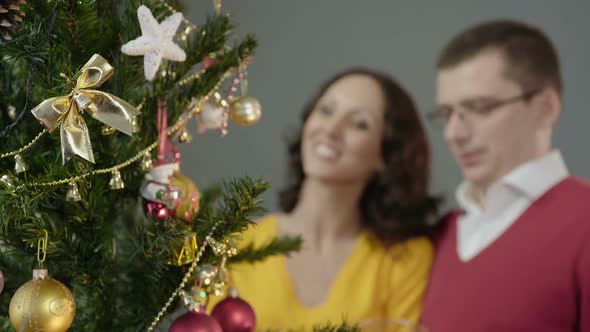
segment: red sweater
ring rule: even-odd
[[[462,262],[457,255],[457,214],[451,215],[445,229],[436,240],[437,254],[433,267],[430,284],[424,304],[422,323],[432,332],[482,332],[491,331],[570,332],[590,332],[590,183],[570,176],[552,188],[533,203],[508,230],[470,261]]]

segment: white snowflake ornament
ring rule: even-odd
[[[186,57],[184,50],[174,43],[173,39],[182,19],[182,14],[178,12],[169,16],[159,24],[152,14],[149,8],[143,5],[137,9],[138,18],[142,34],[140,37],[127,43],[120,48],[122,52],[128,55],[144,55],[144,73],[147,80],[152,81],[154,78],[163,58],[175,61],[185,61]]]

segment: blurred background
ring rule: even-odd
[[[364,65],[391,73],[410,91],[423,115],[435,106],[435,61],[441,49],[451,37],[468,26],[483,20],[502,17],[523,19],[541,27],[552,39],[560,54],[564,84],[564,110],[556,132],[555,146],[562,151],[571,172],[590,179],[590,155],[586,149],[590,141],[590,118],[585,99],[590,93],[588,82],[590,75],[590,38],[587,33],[590,29],[590,1],[531,0],[525,1],[503,0],[490,1],[476,0],[403,1],[397,0],[314,0],[224,0],[223,11],[235,18],[237,35],[254,34],[259,43],[254,62],[249,68],[249,95],[259,98],[263,108],[262,120],[254,127],[239,127],[231,122],[228,136],[221,138],[213,131],[197,136],[194,124],[190,126],[194,139],[192,144],[180,145],[183,156],[183,172],[195,180],[198,186],[205,187],[227,177],[249,176],[262,178],[271,182],[271,188],[265,195],[265,207],[272,211],[277,209],[276,194],[284,184],[286,159],[285,134],[299,125],[299,117],[303,106],[323,81],[336,72],[351,66]],[[441,130],[426,121],[424,115],[423,122],[428,131],[433,153],[431,192],[446,195],[448,207],[454,205],[454,191],[462,177],[444,143]],[[201,24],[213,11],[212,1],[184,0],[184,13],[194,24]]]

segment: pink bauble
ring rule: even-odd
[[[224,332],[251,332],[255,330],[256,324],[256,318],[255,313],[251,306],[247,302],[236,296],[234,297],[230,296],[217,304],[213,310],[211,315],[219,322]]]
[[[150,216],[154,217],[158,219],[165,219],[171,216],[172,215],[172,211],[166,207],[166,205],[158,202],[150,201],[146,200],[145,207],[145,212]]]
[[[170,327],[168,332],[223,332],[222,328],[216,320],[212,317],[203,312],[190,311],[176,319]]]
[[[1,295],[4,285],[4,277],[2,271],[0,271],[0,293]]]

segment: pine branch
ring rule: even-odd
[[[333,324],[317,325],[313,327],[313,331],[316,332],[361,332],[360,326],[356,325],[352,325],[348,323],[344,320],[341,324],[337,325]]]
[[[295,237],[283,236],[285,237],[276,238],[265,246],[258,248],[256,248],[251,244],[241,249],[238,254],[230,259],[228,263],[232,264],[245,262],[252,263],[261,261],[270,256],[279,255],[288,255],[293,252],[299,251],[302,247],[303,241],[301,237]]]

